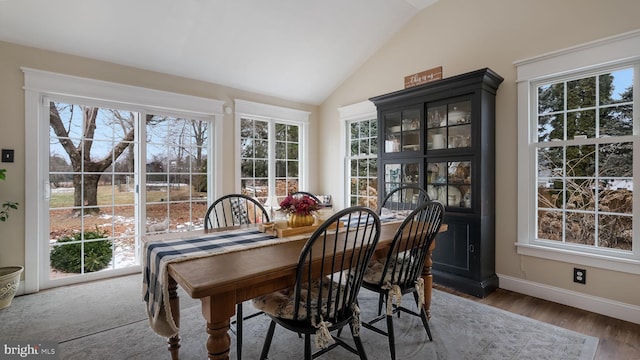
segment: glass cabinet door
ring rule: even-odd
[[[436,106],[427,106],[427,149],[432,150],[458,148],[467,148],[471,147],[471,100],[465,100]]]
[[[384,165],[385,195],[394,189],[404,185],[419,185],[420,166],[420,162],[405,162],[403,163],[390,163]]]
[[[383,115],[384,121],[384,128],[385,140],[384,149],[385,153],[392,153],[404,151],[420,151],[420,130],[421,126],[419,109],[410,109],[401,111],[387,113]]]
[[[432,200],[438,200],[447,206],[451,207],[472,208],[471,184],[472,186],[471,171],[471,161],[444,161],[442,162],[427,162],[427,174],[426,181],[428,194]]]

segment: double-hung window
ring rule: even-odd
[[[298,190],[307,191],[306,147],[309,112],[240,100],[235,100],[235,106],[239,160],[238,164],[239,192],[256,198],[262,203],[269,206],[275,206],[286,196],[290,193]]]
[[[635,273],[640,273],[640,236],[637,217],[640,213],[640,197],[634,195],[634,190],[640,189],[640,137],[638,79],[640,72],[640,31],[592,43],[535,59],[518,62],[519,164],[518,174],[519,192],[518,253],[523,254]]]
[[[378,126],[376,108],[369,100],[361,103],[346,106],[339,109],[341,119],[345,124],[346,129],[345,133],[346,181],[346,205],[351,206],[366,206],[377,209],[378,173]]]

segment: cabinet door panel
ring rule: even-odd
[[[471,210],[473,204],[472,201],[472,160],[463,159],[462,161],[439,161],[433,160],[427,162],[427,174],[425,182],[427,186],[426,188],[431,199],[441,201],[445,206],[459,208],[457,211],[466,211]]]
[[[449,271],[457,273],[469,273],[471,264],[470,253],[469,251],[471,238],[471,229],[470,224],[450,221],[446,221],[449,230],[438,235],[436,239],[436,246],[433,252],[433,263],[435,268],[440,269],[446,268]]]
[[[421,151],[421,112],[419,108],[409,109],[399,111],[387,112],[382,116],[384,133],[385,137],[384,142],[384,153],[413,152]]]
[[[384,179],[384,193],[382,197],[386,196],[391,190],[404,185],[420,185],[420,175],[423,171],[422,170],[421,162],[411,161],[404,161],[402,162],[387,163],[383,165]]]

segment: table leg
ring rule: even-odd
[[[435,246],[436,241],[433,241],[430,247],[425,261],[425,265],[421,275],[424,281],[424,307],[428,320],[431,317],[430,308],[432,297],[433,278],[432,271],[432,264],[433,266],[432,257],[432,253]]]
[[[235,296],[233,293],[216,295],[214,298],[208,297],[201,299],[202,305],[202,312],[207,322],[207,332],[209,336],[207,340],[206,347],[209,360],[228,360],[229,356],[231,341],[230,336],[228,332],[230,328],[230,319],[235,313],[235,305],[236,307]]]
[[[172,313],[176,325],[179,329],[180,323],[180,313],[179,298],[177,292],[177,283],[170,275],[169,278],[168,288],[169,296],[169,301]],[[168,349],[171,355],[172,360],[179,360],[180,337],[178,333],[174,336],[167,339]]]

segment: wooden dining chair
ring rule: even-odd
[[[269,222],[270,220],[268,213],[262,204],[254,198],[241,194],[229,194],[221,197],[214,201],[209,207],[205,216],[205,230],[210,229],[235,226],[248,224]],[[258,312],[245,317],[243,315],[243,307],[241,302],[236,308],[236,318],[235,325],[236,329],[237,359],[241,360],[242,354],[243,321],[261,314],[263,312]]]
[[[427,191],[423,188],[417,185],[404,185],[392,190],[386,195],[378,209],[378,214],[385,215],[388,213],[405,213],[407,214],[416,208],[422,203],[430,201],[430,198]]]
[[[380,294],[378,306],[378,316],[373,319],[361,324],[366,328],[388,337],[391,359],[395,360],[395,342],[393,326],[393,315],[400,312],[404,312],[420,317],[425,330],[430,340],[432,339],[424,304],[424,283],[421,276],[430,247],[439,231],[444,217],[444,206],[438,201],[429,201],[421,204],[406,217],[398,229],[390,246],[386,257],[374,260],[369,265],[366,270],[362,286],[367,289]],[[418,313],[401,305],[402,296],[409,293],[413,294],[418,309]],[[374,327],[374,323],[386,318],[387,331]],[[386,301],[386,312],[382,314],[382,306]]]
[[[267,358],[276,326],[279,325],[288,330],[304,335],[304,359],[309,360],[339,346],[359,355],[360,359],[367,359],[359,334],[360,320],[356,302],[366,267],[374,251],[380,235],[380,218],[371,208],[359,207],[351,207],[335,213],[313,233],[303,248],[297,265],[295,286],[253,299],[254,306],[265,312],[271,319],[265,342],[260,359]],[[345,341],[331,334],[334,330],[339,330],[347,325],[351,328],[355,348]],[[341,222],[357,218],[364,220],[353,227],[343,227]],[[315,335],[315,344],[321,348],[312,355],[311,335]]]

